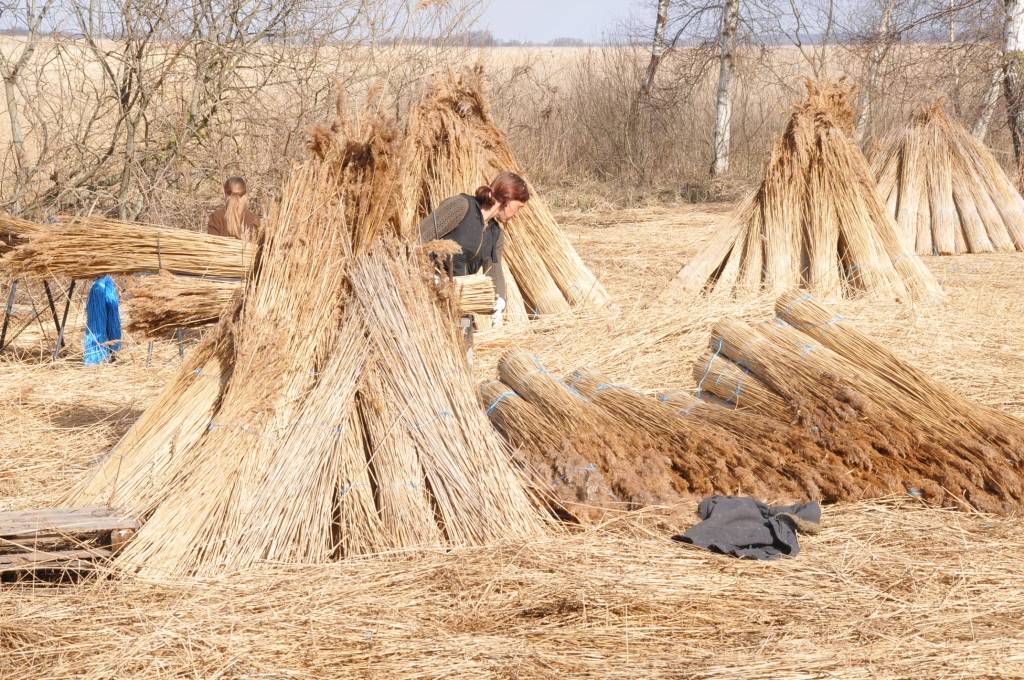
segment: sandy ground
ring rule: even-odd
[[[144,583],[122,578],[74,587],[7,586],[0,589],[0,678],[96,678],[575,677],[1024,677],[1024,599],[1021,595],[1024,520],[925,508],[910,498],[829,507],[822,535],[806,538],[799,558],[776,563],[744,563],[682,547],[668,539],[679,527],[659,511],[620,517],[602,526],[525,545],[507,545],[301,569],[274,567],[213,582]],[[676,271],[728,218],[728,205],[561,214],[564,227],[635,327],[620,320],[582,316],[535,324],[524,332],[484,335],[478,344],[480,377],[486,376],[501,350],[528,347],[560,370],[588,364],[642,388],[692,385],[690,369],[716,319],[733,314],[752,318],[769,314],[771,299],[708,304],[654,314],[644,309]],[[128,340],[117,364],[93,368],[80,366],[80,334],[72,333],[68,358],[56,364],[44,359],[46,325],[19,339],[19,361],[0,360],[0,511],[49,505],[125,431],[182,362],[174,343]],[[1024,417],[1024,355],[1020,338],[1024,327],[1024,254],[928,259],[949,296],[944,301],[913,307],[879,299],[842,302],[838,311],[921,367],[975,398]]]

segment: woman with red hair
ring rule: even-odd
[[[515,173],[502,172],[488,185],[479,187],[474,195],[462,194],[446,199],[419,224],[419,239],[421,244],[438,239],[452,240],[460,246],[461,252],[451,258],[451,269],[455,276],[482,272],[493,278],[497,299],[492,320],[495,326],[501,326],[505,305],[506,289],[502,268],[504,237],[501,223],[511,220],[531,197],[525,180]]]

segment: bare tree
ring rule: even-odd
[[[657,13],[652,41],[650,58],[640,93],[641,98],[646,98],[651,92],[659,65],[668,47],[666,36],[668,23],[670,0],[658,0]]]
[[[735,86],[735,56],[736,36],[739,18],[739,0],[725,0],[722,10],[719,69],[719,75],[716,93],[716,108],[711,175],[716,177],[728,172],[730,161],[730,145],[732,114],[732,103]]]
[[[999,95],[1003,85],[1003,78],[1002,67],[1000,66],[992,70],[989,86],[986,90],[982,100],[982,106],[972,130],[973,137],[983,141],[986,136],[999,99]]]
[[[27,37],[19,52],[15,55],[8,55],[0,51],[0,75],[2,75],[10,130],[11,145],[15,158],[16,165],[12,209],[16,213],[20,213],[22,208],[22,200],[30,174],[30,167],[25,148],[25,135],[20,114],[21,104],[18,99],[18,94],[22,86],[22,78],[40,43],[41,28],[52,7],[52,0],[46,0],[39,7],[35,0],[27,0],[23,8],[19,7]]]
[[[1011,134],[1018,173],[1018,184],[1024,179],[1024,0],[1005,0],[1005,20],[1003,36],[1003,60],[1004,86],[1009,126]]]
[[[892,44],[892,17],[896,2],[892,0],[885,0],[878,28],[871,51],[869,56],[865,83],[861,90],[858,116],[855,133],[855,140],[860,144],[863,140],[867,129],[871,111],[871,97],[878,84],[879,69]]]

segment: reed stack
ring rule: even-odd
[[[662,297],[675,302],[696,294],[719,292],[736,293],[763,290],[779,293],[797,287],[806,288],[825,300],[877,292],[907,300],[923,300],[941,295],[941,288],[917,255],[904,246],[892,216],[879,198],[867,161],[848,135],[852,128],[851,89],[842,82],[817,85],[807,82],[807,98],[796,106],[783,137],[775,144],[760,188],[737,209],[728,228],[724,229],[704,251],[682,268]]]
[[[946,255],[1024,250],[1024,200],[990,150],[944,111],[942,100],[914,114],[909,127],[887,138],[871,157],[872,169],[878,184],[878,191],[908,248],[921,255]]]
[[[253,272],[218,323],[157,401],[71,495],[71,503],[103,502],[145,520],[138,534],[117,558],[122,567],[151,575],[223,573],[263,562],[310,563],[398,548],[477,544],[508,537],[535,536],[546,528],[540,504],[478,404],[451,310],[437,296],[430,261],[403,236],[407,233],[396,201],[403,163],[392,124],[369,115],[353,125],[343,121],[315,131],[315,158],[294,168],[266,222]]]

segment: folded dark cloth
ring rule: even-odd
[[[769,506],[750,497],[716,496],[706,497],[699,505],[697,514],[703,521],[672,539],[724,554],[746,559],[775,559],[781,556],[795,556],[800,552],[797,534],[798,526],[802,531],[805,527],[816,529],[820,521],[821,509],[817,501],[787,506]]]

